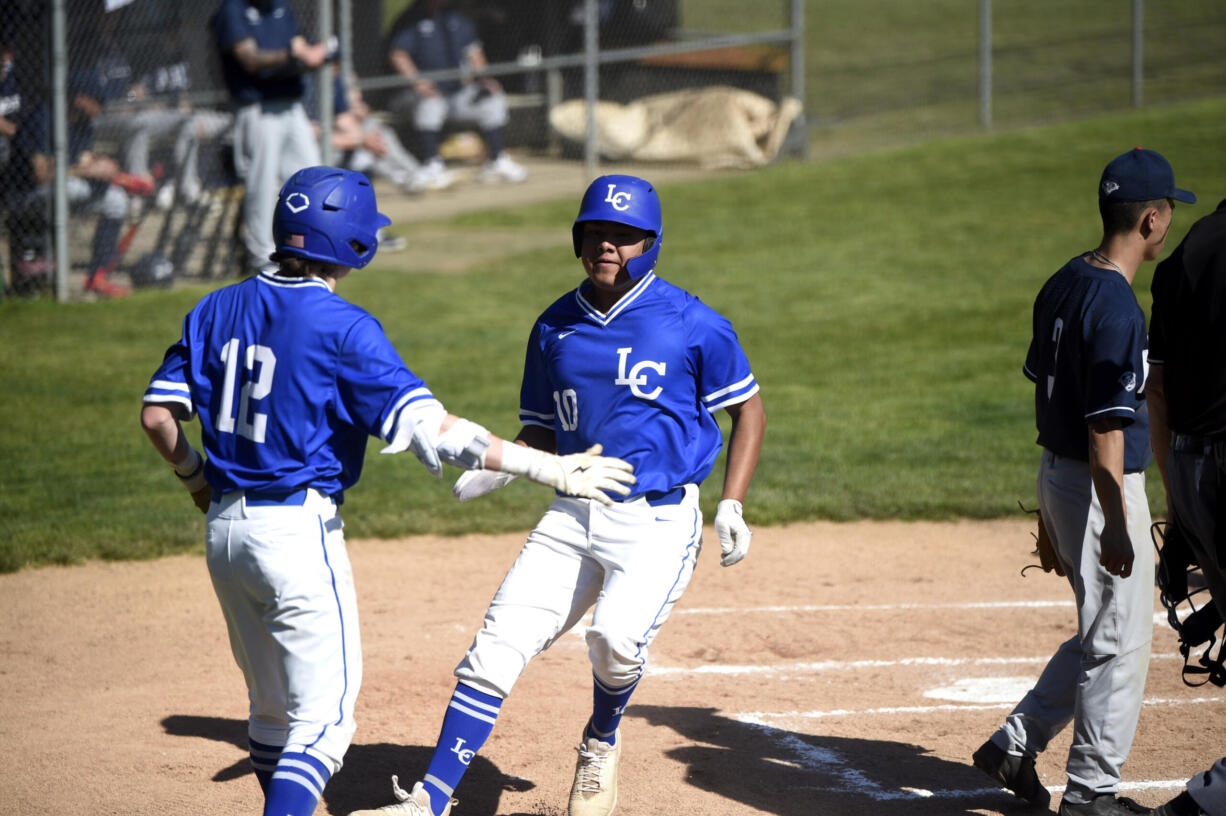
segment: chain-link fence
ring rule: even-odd
[[[322,158],[382,180],[381,195],[423,196],[476,179],[501,183],[531,180],[535,158],[582,161],[593,174],[599,161],[684,162],[715,166],[755,167],[790,153],[837,151],[991,126],[1005,127],[1221,92],[1226,66],[1226,5],[1215,0],[925,0],[764,0],[203,0],[5,0],[0,6],[0,251],[7,292],[121,295],[127,286],[238,275],[260,261],[241,218],[250,195],[232,133],[243,104],[226,81],[214,17],[228,3],[255,26],[288,13],[307,42],[339,35],[336,80],[308,70],[297,98],[323,133]],[[260,40],[266,72],[287,71],[277,49]]]

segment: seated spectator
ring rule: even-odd
[[[353,157],[360,151],[373,159],[379,151],[381,173],[407,192],[411,189],[413,173],[420,165],[401,145],[394,133],[369,114],[369,108],[365,108],[365,113],[361,119],[350,105],[356,91],[359,103],[362,97],[355,84],[348,88],[338,72],[333,81],[333,123],[331,141],[333,147],[339,155],[334,164],[371,176],[375,168],[370,161],[362,162],[365,166],[355,167]],[[315,139],[322,143],[319,100],[313,74],[304,75],[304,105],[310,119]],[[385,228],[380,228],[377,233],[380,251],[396,251],[406,248],[407,242],[403,237],[387,233]],[[400,151],[401,157],[391,158],[390,144],[394,144]],[[392,142],[386,141],[382,133],[385,128]],[[373,125],[368,131],[364,125],[368,121]]]
[[[170,182],[162,186],[158,196],[158,206],[168,210],[176,196],[189,204],[199,197],[203,186],[199,173],[199,152],[201,141],[219,138],[230,126],[232,118],[228,112],[194,109],[185,98],[192,84],[186,56],[176,25],[164,28],[165,36],[142,50],[139,70],[133,68],[124,54],[109,36],[102,37],[107,49],[97,66],[103,80],[103,92],[106,103],[103,113],[96,122],[99,138],[118,143],[121,166],[126,172],[137,175],[151,174],[151,151],[156,145],[173,142],[172,165],[168,172]]]
[[[348,84],[348,111],[338,116],[338,130],[344,130],[336,146],[346,152],[344,166],[355,171],[386,178],[407,192],[420,192],[416,178],[422,164],[405,148],[394,130],[373,113],[365,101],[362,92],[352,78]]]
[[[18,123],[21,117],[23,100],[21,89],[14,71],[14,47],[11,41],[11,36],[8,32],[0,31],[0,172],[8,165],[12,154],[12,141],[16,134]]]
[[[450,0],[417,0],[422,12],[409,15],[409,24],[394,34],[389,47],[389,62],[397,72],[411,81],[415,97],[413,121],[421,140],[423,166],[417,176],[416,185],[422,189],[443,189],[455,183],[454,175],[447,170],[438,150],[442,128],[450,120],[474,123],[480,131],[486,147],[487,161],[480,174],[481,181],[491,182],[521,182],[528,173],[504,151],[502,131],[508,120],[506,97],[500,84],[491,77],[482,77],[473,81],[443,80],[436,83],[419,77],[420,72],[465,68],[479,70],[487,65],[482,45],[470,20],[452,7]]]
[[[69,205],[74,214],[94,214],[100,216],[94,234],[86,289],[111,298],[129,294],[127,289],[109,280],[109,272],[118,257],[118,239],[129,208],[129,193],[148,195],[152,190],[152,178],[124,173],[115,159],[93,152],[95,137],[94,119],[101,113],[103,92],[97,73],[74,74],[69,83],[68,119],[68,146],[67,193]],[[49,204],[55,171],[50,104],[45,103],[32,109],[19,128],[14,145],[13,191],[22,209],[28,213],[45,212]],[[30,245],[43,241],[41,236],[11,236],[12,240]]]
[[[415,177],[421,165],[403,145],[393,129],[388,126],[372,113],[354,79],[344,82],[339,74],[334,79],[332,145],[338,155],[336,164],[350,170],[387,179],[406,192],[420,192],[415,185]],[[319,140],[319,104],[312,75],[303,77],[307,87],[304,102],[316,134]],[[388,249],[381,240],[381,249]]]

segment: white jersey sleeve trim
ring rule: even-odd
[[[185,396],[180,397],[175,395],[146,392],[142,400],[143,403],[159,404],[171,403],[180,404],[187,408],[190,412],[194,413],[193,405],[189,397]]]
[[[713,413],[730,405],[737,404],[746,401],[760,390],[759,385],[755,382],[752,388],[723,401],[715,404],[707,404],[706,406],[709,412]]]
[[[553,429],[555,418],[555,413],[540,413],[521,408],[519,412],[519,418],[522,425],[530,425],[543,427]]]
[[[1121,405],[1122,406],[1113,406],[1086,414],[1084,418],[1088,420],[1092,418],[1106,413],[1115,412],[1126,412],[1130,414],[1134,414],[1136,413],[1135,409],[1130,407]]]
[[[749,384],[754,381],[754,376],[751,372],[749,376],[738,382],[704,396],[702,398],[704,402],[709,403],[725,395],[746,387]]]
[[[1038,376],[1034,373],[1023,363],[1022,370],[1025,377],[1033,382],[1038,382]]]
[[[194,407],[190,394],[190,387],[185,383],[168,380],[152,380],[142,398],[143,403],[161,404],[170,403],[181,405],[187,409],[189,418],[194,417]]]

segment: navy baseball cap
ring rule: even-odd
[[[1154,151],[1138,147],[1113,159],[1104,169],[1100,183],[1099,196],[1101,200],[1126,202],[1145,201],[1168,198],[1187,203],[1195,203],[1197,199],[1192,192],[1175,187],[1173,170],[1169,162],[1160,154]]]

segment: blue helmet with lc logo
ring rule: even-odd
[[[276,247],[271,259],[276,260],[292,257],[337,264],[355,269],[365,267],[375,255],[378,244],[377,231],[390,224],[390,219],[378,211],[373,188],[369,180],[360,173],[331,166],[312,166],[298,171],[289,178],[280,191],[273,218],[273,236]]]
[[[580,257],[582,242],[582,223],[592,221],[607,221],[630,226],[646,231],[652,235],[643,254],[627,262],[626,267],[631,278],[641,278],[654,269],[662,241],[662,218],[660,200],[652,184],[641,178],[629,175],[606,175],[593,180],[584,194],[572,230],[573,245],[576,257]]]

